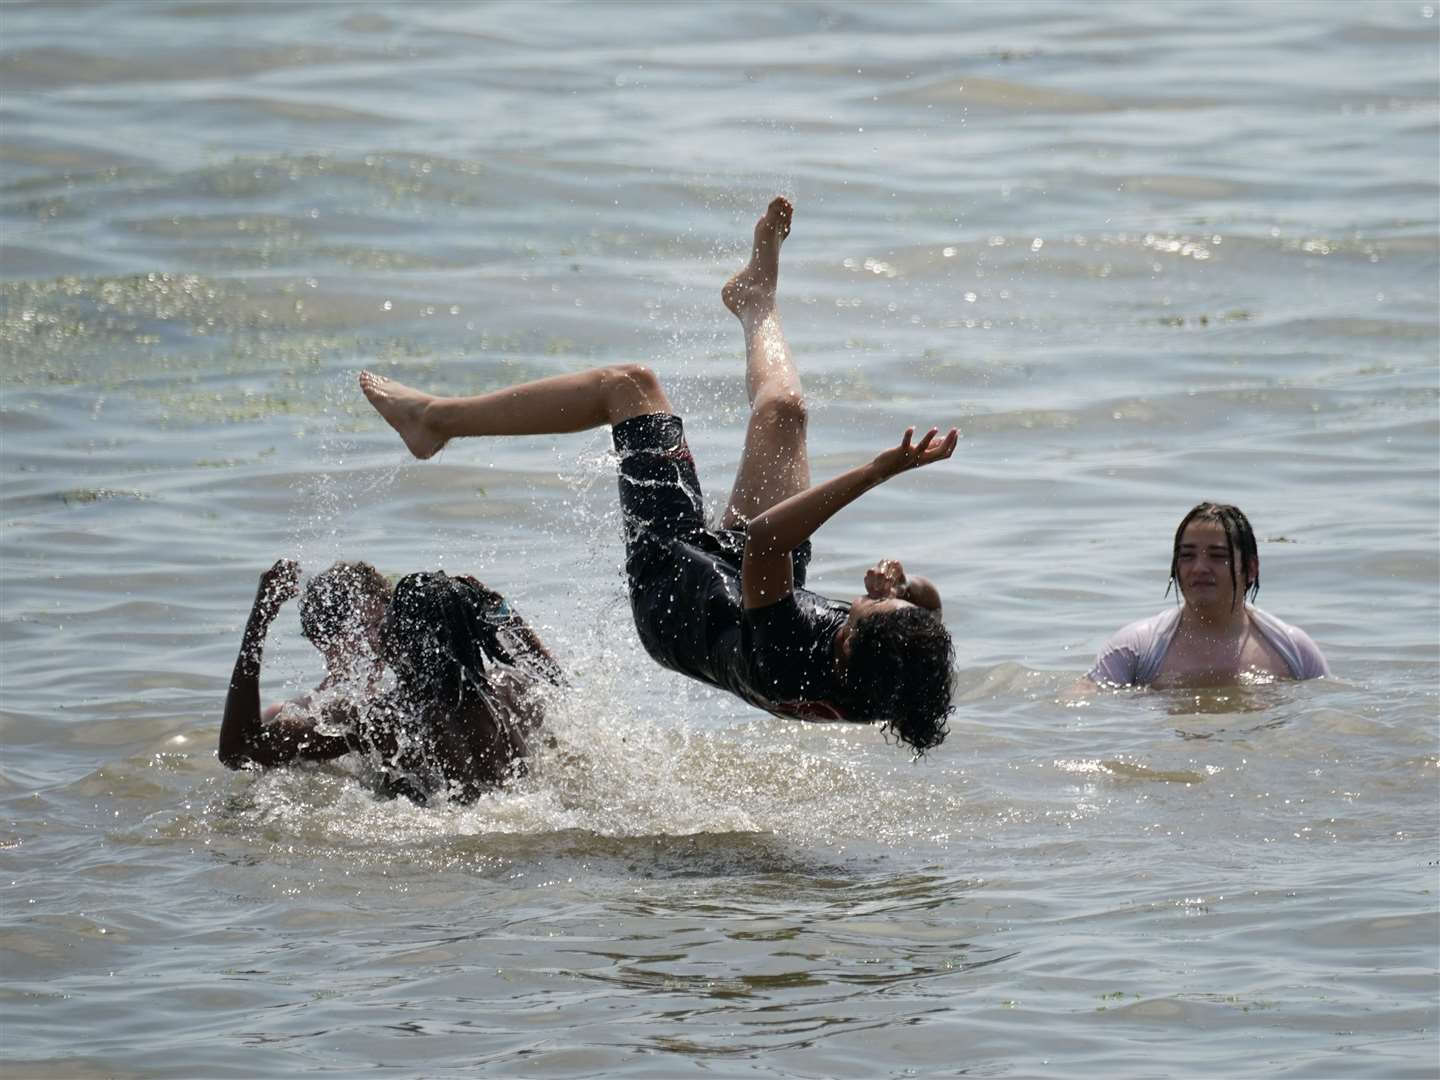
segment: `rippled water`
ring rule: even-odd
[[[0,12],[0,425],[3,1051],[7,1076],[188,1077],[343,1075],[681,1076],[1426,1077],[1437,1074],[1440,856],[1440,467],[1437,197],[1440,193],[1440,38],[1433,4],[1100,3],[973,5],[7,4]],[[958,644],[961,703],[945,747],[915,764],[876,731],[779,722],[653,667],[637,647],[626,604],[605,434],[457,446],[415,465],[353,390],[361,365],[444,391],[468,391],[611,360],[653,363],[686,417],[710,499],[724,498],[744,427],[740,334],[717,300],[760,205],[778,190],[798,205],[781,286],[788,330],[808,384],[816,475],[850,466],[913,423],[960,421],[966,436],[953,462],[881,488],[821,532],[811,582],[845,597],[874,556],[893,553],[938,580]],[[442,565],[498,585],[545,629],[580,689],[552,715],[556,744],[521,785],[463,809],[376,802],[344,767],[227,774],[213,754],[225,685],[259,570],[284,553],[314,570],[343,555],[398,573]],[[1114,627],[1162,608],[1170,530],[1203,497],[1240,503],[1262,535],[1263,605],[1316,637],[1337,674],[1322,682],[1067,700],[1064,690]],[[279,621],[267,657],[267,698],[297,692],[320,673],[290,614]]]

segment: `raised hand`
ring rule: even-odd
[[[906,576],[902,565],[898,560],[883,559],[865,572],[865,585],[868,596],[877,599],[905,596]]]
[[[293,559],[283,558],[278,560],[261,575],[254,606],[255,611],[272,620],[283,604],[298,595],[300,570],[299,564]]]
[[[937,441],[938,428],[931,428],[917,444],[912,441],[916,430],[913,426],[907,428],[899,446],[884,451],[873,460],[885,478],[948,458],[952,455],[958,442],[959,432],[953,427],[942,440]]]

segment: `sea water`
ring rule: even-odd
[[[1434,1077],[1437,1069],[1440,616],[1437,268],[1440,24],[1432,3],[1101,3],[1077,4],[6,4],[0,8],[0,541],[2,1065],[10,1077],[598,1076]],[[957,650],[957,705],[947,742],[918,762],[874,728],[783,722],[653,666],[629,623],[608,434],[458,443],[418,464],[356,391],[360,367],[456,394],[620,360],[653,365],[685,419],[709,505],[723,506],[745,425],[741,337],[717,290],[745,257],[752,221],[777,191],[796,203],[779,287],[786,328],[805,381],[817,478],[867,460],[912,424],[962,426],[955,458],[872,491],[818,534],[811,586],[845,599],[876,557],[893,556],[939,583]],[[260,570],[284,555],[314,572],[338,558],[479,575],[534,621],[573,679],[529,778],[468,808],[375,799],[349,766],[227,773],[213,753],[225,688]],[[1072,698],[1065,691],[1118,625],[1162,610],[1174,524],[1202,498],[1240,504],[1260,535],[1263,607],[1310,632],[1335,670],[1325,681]],[[265,652],[266,700],[302,692],[321,671],[287,608]]]

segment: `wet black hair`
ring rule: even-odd
[[[303,636],[317,644],[343,635],[355,627],[363,607],[371,600],[382,606],[389,601],[391,590],[389,582],[368,562],[338,562],[313,577],[307,584],[299,602],[299,611]]]
[[[1182,599],[1178,578],[1179,553],[1183,535],[1188,526],[1197,521],[1217,522],[1225,531],[1230,552],[1231,574],[1233,595],[1232,610],[1239,599],[1254,600],[1260,586],[1259,573],[1258,545],[1251,525],[1242,511],[1234,505],[1202,502],[1191,509],[1181,521],[1175,533],[1166,596],[1174,587],[1177,603]],[[1253,580],[1248,576],[1252,567],[1254,572]]]
[[[513,728],[508,709],[496,705],[486,671],[492,662],[535,669],[542,675],[550,674],[544,666],[517,659],[506,642],[524,646],[528,629],[499,594],[469,576],[453,577],[438,571],[409,574],[396,584],[380,628],[380,653],[395,673],[397,685],[380,708],[370,710],[361,726],[358,744],[378,768],[381,791],[424,805],[440,797],[469,803],[495,784],[486,769],[523,770],[524,738]],[[488,731],[495,737],[489,747],[482,748],[472,740]]]
[[[450,577],[442,571],[409,574],[396,584],[381,629],[382,651],[402,684],[411,693],[451,708],[459,706],[467,681],[473,689],[483,688],[486,663],[496,660],[513,665],[514,659],[496,634],[510,616],[502,598],[469,578]]]
[[[921,754],[941,744],[948,733],[947,719],[952,711],[951,686],[954,652],[952,639],[937,614],[922,608],[912,606],[881,612],[861,619],[852,630],[844,680],[854,718],[884,721],[895,736]]]

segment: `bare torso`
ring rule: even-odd
[[[543,708],[534,693],[535,681],[497,664],[483,694],[470,692],[455,709],[436,703],[413,706],[396,697],[378,705],[358,732],[355,748],[388,766],[381,788],[425,803],[438,796],[468,803],[524,772],[529,740],[542,720]]]

